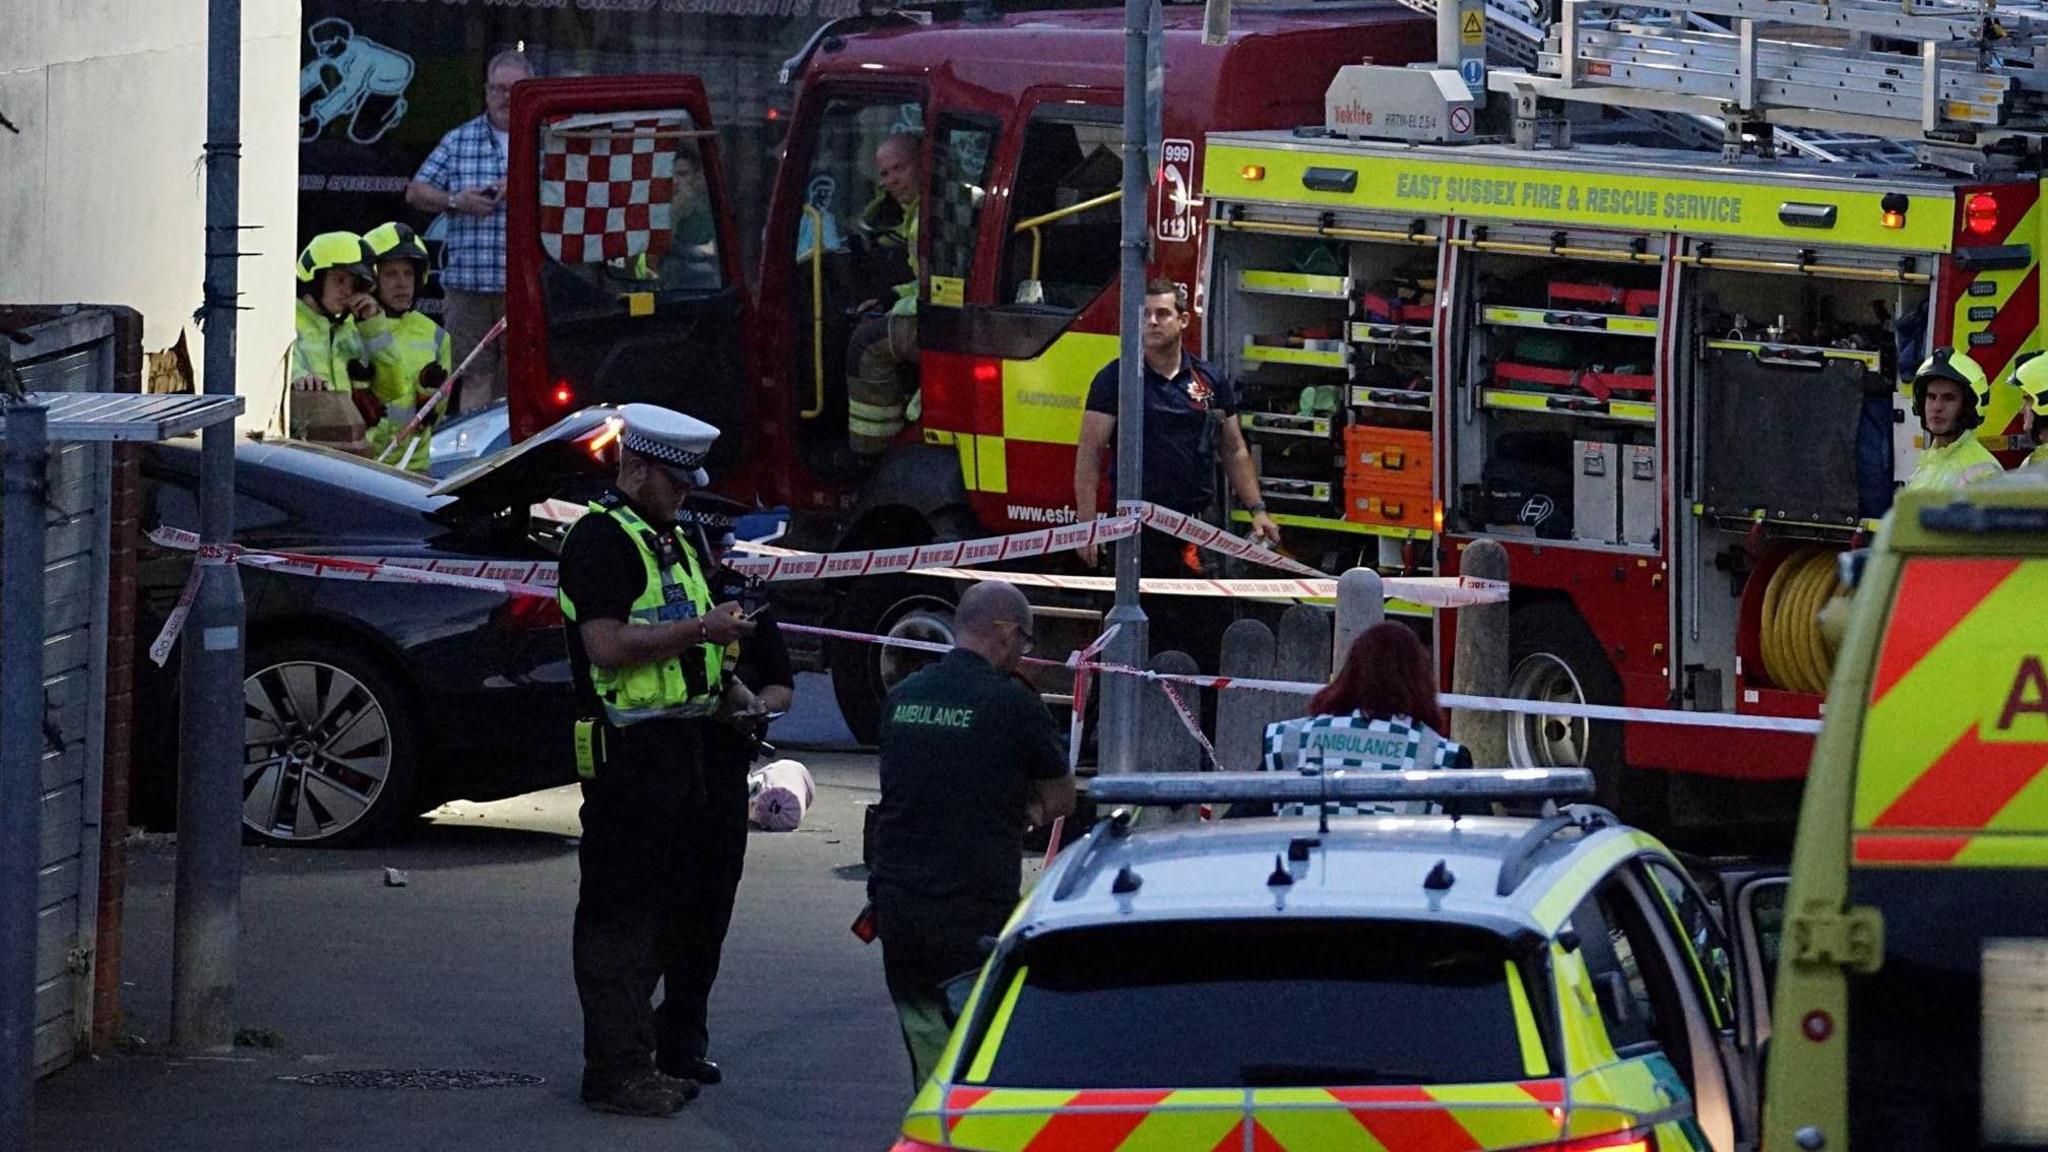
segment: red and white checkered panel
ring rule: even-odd
[[[675,148],[685,125],[680,118],[611,119],[596,124],[584,119],[543,134],[539,194],[542,244],[549,257],[564,263],[594,263],[643,255],[656,259],[667,251],[671,242]]]

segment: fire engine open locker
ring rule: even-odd
[[[1835,559],[1881,516],[1914,463],[1920,429],[1902,385],[1929,347],[1954,341],[1999,379],[2016,353],[2033,348],[2039,308],[2034,181],[1976,185],[1938,173],[1784,161],[1722,163],[1698,153],[1623,146],[1525,149],[1499,144],[1401,144],[1304,132],[1211,133],[1205,183],[1211,229],[1208,351],[1237,376],[1266,501],[1288,515],[1291,550],[1332,570],[1361,561],[1391,572],[1455,572],[1465,543],[1491,537],[1508,547],[1513,587],[1509,694],[1525,698],[1814,718],[1831,663],[1813,614],[1835,590]],[[1744,781],[1797,780],[1812,748],[1805,735],[1517,717],[1510,754],[1525,765],[1586,764],[1602,771],[1608,799],[1642,811],[1675,773]],[[1979,436],[2003,451],[2019,405],[2016,390],[2000,386]],[[1438,652],[1447,652],[1454,619],[1437,620]]]

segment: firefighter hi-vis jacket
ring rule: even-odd
[[[295,323],[296,337],[291,349],[287,382],[293,383],[309,377],[319,380],[329,391],[350,392],[358,385],[355,377],[365,375],[370,359],[361,333],[351,315],[335,320],[309,305],[302,297],[296,304]],[[359,365],[353,374],[348,370],[351,362]]]
[[[394,316],[386,313],[358,325],[373,362],[372,392],[385,407],[385,416],[366,435],[372,447],[381,454],[411,419],[419,406],[428,402],[435,390],[420,383],[421,372],[431,364],[438,364],[445,375],[453,369],[452,346],[445,329],[417,310]],[[407,466],[416,471],[427,470],[430,433],[424,426],[413,434],[419,443],[413,450]]]

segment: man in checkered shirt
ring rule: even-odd
[[[454,359],[460,363],[503,315],[506,252],[504,195],[507,166],[510,98],[513,85],[534,75],[526,56],[516,50],[495,55],[486,70],[485,113],[447,132],[407,187],[406,199],[415,209],[448,217],[444,243],[444,325],[451,337]],[[464,378],[454,411],[470,411],[505,397],[501,344],[479,355]]]

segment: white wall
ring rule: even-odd
[[[191,317],[202,301],[207,0],[0,0],[6,31],[0,35],[0,110],[20,131],[0,130],[0,303],[117,303],[140,309],[145,319],[145,351],[162,351],[186,332],[196,372],[204,365],[201,337]],[[243,0],[241,223],[260,228],[243,234],[240,279],[238,390],[248,398],[244,428],[265,426],[279,399],[281,358],[291,339],[297,191],[297,87],[300,12],[297,0]]]

